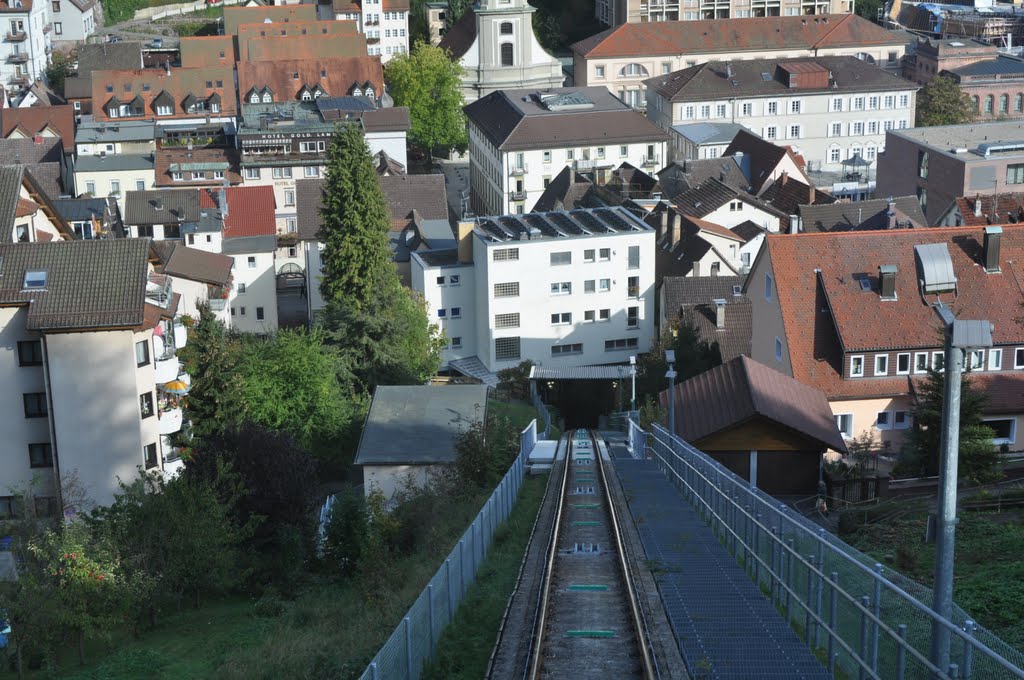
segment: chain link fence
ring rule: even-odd
[[[972,621],[966,612],[955,606],[951,620],[944,619],[924,603],[932,602],[932,590],[882,565],[763,492],[660,426],[647,434],[631,423],[630,440],[647,435],[646,454],[654,459],[766,595],[836,677],[882,680],[974,678],[980,680],[1024,679],[1024,655]],[[933,626],[944,626],[952,635],[949,663],[940,669],[929,660]]]
[[[520,434],[520,451],[515,461],[474,520],[439,569],[361,676],[361,680],[417,680],[425,661],[431,658],[443,630],[451,621],[485,557],[497,528],[509,515],[516,501],[524,476],[527,459],[538,439],[537,421],[533,420]]]

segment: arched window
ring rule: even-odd
[[[500,26],[500,35],[513,35],[513,24],[510,22],[503,22]]]
[[[638,63],[630,63],[623,67],[620,73],[621,76],[630,77],[648,77],[650,72],[642,65]]]
[[[999,111],[1002,115],[1008,113],[1009,107],[1009,94],[1004,94],[1000,96]]]
[[[501,66],[514,66],[514,47],[512,43],[502,43],[500,48],[501,52]]]
[[[1024,112],[1024,93],[1018,93],[1015,98],[1014,112],[1019,113]]]
[[[975,111],[980,112],[981,110],[980,105],[980,101],[978,96],[973,96],[972,98],[975,110]]]
[[[989,114],[993,114],[994,102],[994,95],[988,95],[985,100],[985,106],[984,113]]]
[[[871,55],[865,52],[861,52],[856,55],[857,58],[870,64],[875,64],[876,62],[875,58]]]

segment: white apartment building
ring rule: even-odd
[[[412,288],[424,294],[431,320],[440,323],[450,343],[443,353],[443,364],[458,372],[494,374],[528,359],[551,368],[625,363],[630,355],[648,351],[654,335],[655,231],[622,207],[479,218],[459,225],[457,250],[418,252],[412,254]]]
[[[543,48],[534,33],[532,19],[536,9],[525,0],[478,0],[446,33],[439,46],[450,53],[452,59],[458,60],[464,71],[462,76],[464,100],[469,103],[497,90],[530,88],[543,89],[561,87],[566,80],[561,62]]]
[[[170,438],[182,428],[181,401],[163,387],[172,380],[191,381],[182,373],[174,352],[188,340],[184,326],[177,320],[172,277],[154,271],[150,263],[150,240],[105,239],[71,242],[0,244],[4,278],[19,282],[0,293],[0,377],[6,387],[0,394],[0,430],[4,432],[5,454],[0,460],[0,517],[23,514],[25,508],[15,496],[15,489],[28,490],[37,513],[56,516],[62,508],[59,496],[62,481],[76,477],[92,502],[109,504],[120,480],[131,480],[139,467],[151,471],[172,473],[177,455]]]
[[[316,179],[324,176],[327,150],[335,129],[336,120],[326,119],[318,105],[325,106],[328,100],[322,102],[284,102],[277,104],[242,104],[242,120],[238,131],[244,187],[268,186],[273,188],[276,208],[277,232],[283,234],[298,233],[298,208],[296,197],[296,182],[301,179]],[[407,107],[375,108],[368,103],[366,108],[358,111],[340,113],[341,118],[351,114],[361,121],[367,145],[373,155],[383,150],[389,157],[407,166],[407,133],[410,128],[409,112]]]
[[[644,81],[648,88],[647,117],[666,131],[677,125],[703,121],[739,123],[772,143],[789,146],[808,161],[808,170],[840,171],[842,161],[857,155],[873,163],[884,148],[886,131],[914,127],[917,85],[854,57],[820,57],[812,59],[758,60],[707,63]]]
[[[379,55],[384,64],[395,55],[409,52],[409,0],[333,0],[333,19],[355,21],[359,31],[366,35],[368,55]]]
[[[44,71],[49,61],[49,55],[52,49],[52,27],[49,2],[38,0],[0,0],[0,86],[11,91],[26,87],[38,79],[44,79]]]
[[[51,0],[53,40],[57,42],[83,42],[95,32],[98,21],[102,22],[102,12],[99,0]]]
[[[595,17],[603,23],[612,26],[627,23],[665,22],[754,17],[803,16],[853,12],[853,0],[595,0]]]
[[[17,242],[30,243],[50,241],[69,240],[74,237],[72,228],[60,214],[50,198],[26,167],[21,165],[0,166],[0,242]]]
[[[614,168],[625,162],[652,172],[665,161],[668,134],[614,97],[604,87],[574,88],[562,88],[547,90],[505,90],[494,92],[465,107],[469,129],[471,209],[478,215],[521,214],[534,205],[552,179],[567,166],[603,184]]]

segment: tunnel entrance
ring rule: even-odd
[[[546,369],[534,367],[531,374],[532,385],[545,403],[557,410],[558,415],[564,420],[565,429],[586,428],[598,428],[601,415],[629,409],[631,394],[630,365],[612,365],[571,368],[567,369]]]

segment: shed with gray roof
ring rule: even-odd
[[[411,475],[414,483],[421,486],[430,482],[430,474],[440,466],[454,463],[456,456],[455,443],[459,434],[487,416],[487,385],[448,385],[444,386],[378,386],[375,391],[354,462],[362,467],[366,492],[378,489],[390,499],[402,486],[406,477]]]

